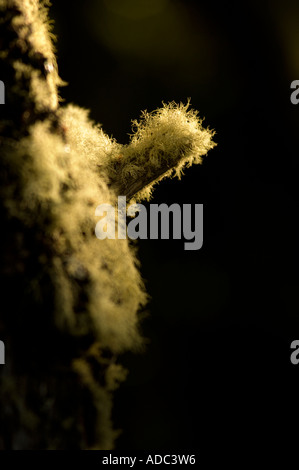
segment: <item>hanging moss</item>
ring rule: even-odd
[[[203,128],[196,112],[189,110],[189,105],[168,104],[153,113],[144,113],[139,123],[135,122],[130,144],[122,145],[106,135],[100,126],[90,121],[87,111],[73,105],[59,106],[58,87],[64,84],[58,75],[47,12],[47,3],[34,0],[0,0],[1,79],[5,85],[5,105],[1,107],[0,136],[1,161],[0,168],[1,219],[3,223],[1,234],[1,295],[3,307],[0,318],[0,336],[5,342],[6,365],[1,366],[0,401],[1,449],[112,449],[118,433],[111,422],[112,394],[127,374],[117,362],[118,353],[143,347],[139,328],[139,315],[148,298],[139,271],[136,250],[128,240],[98,240],[95,235],[95,208],[102,203],[116,204],[118,195],[126,195],[128,200],[149,198],[153,185],[166,176],[181,175],[183,166],[201,162],[203,155],[216,144],[212,143],[213,132]]]

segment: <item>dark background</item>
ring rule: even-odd
[[[130,371],[128,378],[115,395],[114,423],[124,431],[117,442],[117,449],[197,449],[200,453],[210,449],[216,453],[224,448],[232,452],[244,444],[252,453],[269,443],[273,452],[286,437],[289,447],[296,436],[298,417],[299,366],[290,363],[290,343],[299,337],[298,258],[298,171],[297,140],[299,121],[299,108],[290,103],[290,83],[299,77],[299,5],[297,1],[196,2],[185,0],[94,0],[63,2],[55,0],[51,9],[55,25],[60,76],[70,84],[60,91],[63,99],[91,109],[91,118],[103,125],[104,130],[122,143],[128,143],[132,119],[138,118],[142,109],[152,110],[160,106],[162,101],[186,102],[187,97],[208,126],[216,130],[217,147],[208,154],[202,165],[186,170],[184,179],[164,181],[156,189],[151,203],[204,203],[204,244],[200,251],[184,251],[183,241],[139,241],[139,253],[143,274],[151,299],[142,328],[149,341],[145,353],[140,355],[126,354],[120,360]]]

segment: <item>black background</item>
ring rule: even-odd
[[[267,442],[274,453],[285,437],[289,446],[296,433],[299,367],[290,363],[290,343],[298,337],[298,196],[297,189],[299,108],[290,103],[290,83],[299,77],[299,4],[294,1],[195,2],[186,0],[150,1],[92,0],[65,2],[55,0],[51,9],[55,25],[60,76],[70,84],[60,91],[64,100],[91,109],[91,118],[102,124],[105,131],[122,143],[128,143],[132,119],[138,118],[142,109],[152,110],[160,106],[162,101],[185,102],[190,96],[193,108],[198,109],[207,126],[216,130],[217,147],[208,154],[202,165],[186,170],[182,181],[166,180],[157,187],[151,203],[204,203],[204,244],[200,251],[184,251],[183,241],[140,241],[139,249],[142,271],[151,299],[141,328],[149,340],[145,354],[126,354],[120,360],[131,372],[115,396],[114,422],[123,432],[117,442],[117,449],[197,449],[201,452],[225,448],[233,453],[241,445],[253,454]]]

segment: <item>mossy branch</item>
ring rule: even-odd
[[[155,184],[167,177],[176,176],[180,179],[184,167],[203,162],[201,157],[216,145],[212,140],[214,132],[203,128],[202,121],[198,117],[197,112],[189,108],[189,100],[187,105],[174,103],[164,104],[163,107],[151,113],[143,112],[142,119],[133,123],[133,133],[131,137],[131,143],[123,148],[121,156],[112,168],[113,172],[110,176],[114,190],[119,194],[126,196],[129,201],[132,197],[136,200],[149,199]]]
[[[213,131],[203,128],[196,112],[189,110],[189,105],[168,104],[153,113],[144,113],[140,123],[136,122],[130,144],[122,145],[107,136],[101,128],[89,120],[87,111],[72,105],[59,106],[58,88],[63,81],[59,78],[47,13],[48,2],[35,0],[0,0],[0,61],[1,79],[5,84],[6,102],[1,106],[0,135],[0,214],[5,230],[0,233],[1,290],[2,308],[0,320],[0,338],[5,337],[7,362],[0,375],[0,420],[6,429],[0,440],[0,449],[81,449],[85,448],[112,449],[117,435],[111,422],[112,392],[125,377],[125,372],[116,362],[117,355],[123,351],[136,349],[143,344],[139,329],[139,313],[146,303],[147,297],[139,271],[135,252],[127,240],[97,240],[94,233],[96,222],[94,214],[98,203],[116,203],[117,195],[126,195],[128,199],[149,198],[153,185],[167,176],[181,175],[183,167],[201,162],[202,156],[215,145],[212,141]]]

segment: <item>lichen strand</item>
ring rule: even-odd
[[[42,432],[44,441],[36,443],[29,441],[30,447],[63,448],[69,445],[70,436],[81,447],[111,448],[115,436],[107,409],[111,411],[111,376],[109,369],[114,363],[105,365],[105,375],[100,357],[93,357],[93,368],[85,357],[85,352],[95,341],[105,350],[115,353],[136,348],[142,343],[138,330],[138,309],[145,304],[146,297],[134,254],[126,240],[98,240],[94,233],[96,221],[94,214],[96,206],[101,203],[115,203],[116,195],[108,189],[105,175],[101,178],[89,144],[98,134],[98,143],[94,145],[99,157],[107,158],[112,142],[87,121],[85,111],[77,110],[78,115],[82,115],[80,121],[73,120],[74,108],[70,107],[61,113],[61,121],[74,125],[72,129],[77,129],[76,136],[69,136],[67,145],[61,137],[52,132],[50,120],[39,121],[30,128],[29,135],[17,142],[10,142],[2,145],[2,174],[7,176],[1,183],[2,207],[5,213],[7,232],[15,235],[6,248],[6,266],[10,264],[10,272],[6,273],[4,297],[9,309],[3,320],[5,326],[11,323],[11,347],[15,356],[15,365],[20,371],[21,377],[14,370],[8,378],[15,389],[11,396],[17,401],[13,405],[19,410],[30,410],[38,424],[35,429],[47,424],[47,442]],[[77,425],[81,421],[65,416],[68,428],[58,427],[61,416],[53,412],[54,402],[67,400],[67,388],[63,389],[61,399],[58,385],[51,389],[53,404],[49,409],[49,416],[40,413],[36,405],[40,404],[39,389],[31,390],[33,371],[43,371],[43,383],[47,384],[50,376],[52,381],[59,370],[64,368],[68,377],[75,359],[80,358],[81,367],[72,368],[76,372],[67,380],[74,381],[72,387],[79,387],[79,397],[83,388],[87,408],[92,408],[95,419],[82,429],[96,429],[86,439],[78,434]],[[27,447],[28,430],[25,418],[18,416],[24,426],[22,438],[13,436],[12,446]],[[15,329],[21,327],[25,339],[15,337]],[[17,259],[21,271],[18,277],[12,264]],[[49,360],[54,347],[56,352],[53,362]],[[89,381],[85,380],[85,374],[84,369],[88,370]],[[19,381],[26,384],[26,394]],[[109,377],[109,388],[105,378],[106,372]],[[24,362],[24,354],[27,358],[28,364]],[[15,299],[13,292],[19,292]],[[62,373],[59,380],[64,381]],[[74,433],[79,435],[75,440]],[[80,130],[81,139],[77,134]]]
[[[146,299],[141,278],[136,267],[137,261],[127,242],[110,240],[99,243],[94,234],[96,206],[102,202],[115,203],[115,194],[109,190],[107,176],[99,170],[100,161],[110,156],[116,144],[88,120],[87,112],[75,107],[58,110],[57,85],[61,82],[58,76],[44,6],[32,1],[15,1],[7,2],[2,0],[0,6],[2,14],[1,27],[1,62],[7,94],[1,126],[1,216],[6,229],[1,235],[1,285],[2,305],[0,331],[6,339],[7,364],[2,370],[0,391],[1,401],[0,420],[4,427],[0,442],[1,448],[103,448],[108,449],[113,447],[116,434],[111,423],[112,391],[124,377],[124,370],[115,364],[115,354],[130,348],[137,348],[141,341],[137,325],[137,312]],[[99,352],[91,354],[90,349],[98,344]],[[103,359],[104,351],[109,358]]]
[[[100,127],[89,120],[87,111],[73,105],[58,107],[57,87],[60,84],[48,25],[45,5],[33,0],[0,0],[1,13],[0,40],[3,45],[0,59],[7,87],[7,104],[1,108],[5,115],[0,123],[1,162],[0,167],[0,214],[5,230],[1,230],[1,294],[0,337],[5,339],[7,364],[1,369],[0,400],[0,421],[3,426],[0,447],[8,449],[112,449],[117,435],[111,422],[112,392],[125,377],[125,371],[117,362],[118,355],[127,350],[136,350],[143,345],[139,329],[139,313],[146,303],[147,297],[140,274],[135,248],[128,240],[97,240],[94,232],[96,223],[95,210],[100,203],[116,204],[118,194],[136,198],[148,197],[152,185],[171,171],[180,176],[183,165],[200,162],[201,156],[213,147],[211,131],[203,129],[195,113],[186,106],[170,104],[152,114],[145,114],[136,128],[129,145],[122,146],[106,135]]]
[[[0,129],[1,135],[6,135],[10,137],[16,137],[24,133],[29,126],[38,120],[49,118],[54,122],[59,99],[56,88],[64,83],[58,76],[57,66],[48,19],[47,1],[41,2],[29,0],[0,0],[0,30],[1,46],[0,50],[1,80],[10,85],[6,87],[6,97],[5,116],[2,120]]]
[[[180,178],[184,168],[202,162],[202,156],[216,145],[212,140],[215,131],[203,128],[202,121],[198,117],[198,112],[190,109],[190,101],[186,105],[173,103],[163,104],[163,107],[150,113],[144,111],[140,121],[133,121],[133,132],[130,143],[122,151],[123,157],[121,161],[118,173],[110,176],[112,182],[116,177],[116,191],[122,194],[126,194],[128,198],[138,201],[150,198],[154,185],[167,177],[176,176]]]

